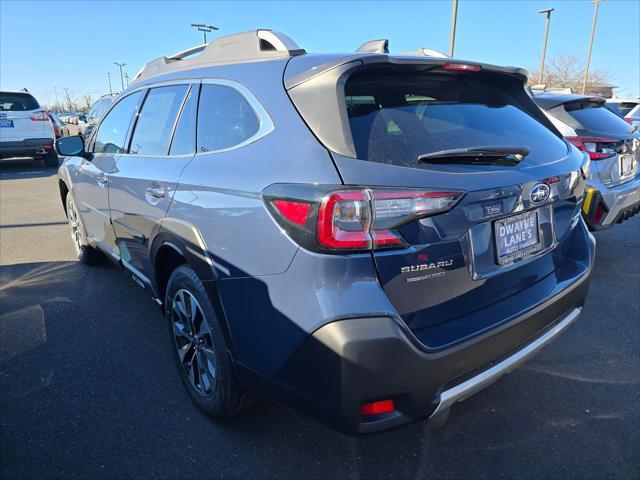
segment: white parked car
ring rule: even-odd
[[[54,149],[55,132],[52,123],[48,114],[31,94],[23,91],[19,92],[1,91],[0,96],[0,158],[15,157],[33,157],[43,159],[46,166],[58,166],[58,157]]]

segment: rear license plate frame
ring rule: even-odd
[[[542,234],[540,224],[539,208],[506,217],[493,221],[493,238],[494,242],[496,263],[502,266],[514,263],[522,260],[541,251],[542,249]],[[506,237],[506,235],[500,235],[499,226],[525,220],[530,220],[532,217],[535,221],[535,227],[529,227],[529,229],[534,229],[535,234],[535,238],[526,239],[520,242],[522,246],[517,246],[516,250],[510,250],[505,253],[502,252],[500,241]],[[529,243],[534,239],[534,243]],[[514,233],[507,235],[516,235]]]

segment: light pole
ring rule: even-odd
[[[129,79],[128,72],[127,74],[125,71],[124,76],[126,80],[127,88],[129,87]]]
[[[543,80],[543,75],[545,64],[545,60],[547,45],[549,29],[551,13],[555,10],[552,8],[547,8],[538,11],[538,13],[546,13],[546,23],[544,40],[544,44],[542,54],[540,70],[538,81],[539,84],[542,84]]]
[[[56,102],[56,109],[60,110],[59,109],[59,105],[57,92],[57,88],[58,87],[54,86],[54,90]]]
[[[123,70],[122,69],[126,64],[127,63],[122,63],[114,62],[114,65],[118,66],[120,70],[120,74],[122,91],[123,91],[125,87],[124,86]]]
[[[454,49],[456,29],[457,18],[458,0],[453,0],[452,24],[450,38],[450,48],[449,57],[453,57],[454,53]]]
[[[596,25],[598,13],[599,4],[601,0],[593,0],[595,4],[594,16],[591,34],[586,67],[583,81],[582,90],[582,94],[585,94],[588,78],[589,69],[593,43]]]
[[[214,30],[218,30],[218,27],[212,26],[214,25],[200,24],[191,24],[191,27],[195,27],[199,31],[203,32],[204,37],[204,41],[205,45],[207,42],[207,38],[206,34],[211,32]]]
[[[107,72],[109,87],[110,95],[113,95],[111,80],[110,72]]]

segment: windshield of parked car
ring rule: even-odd
[[[385,73],[376,72],[356,73],[347,80],[345,87],[345,97],[350,127],[358,159],[397,165],[415,167],[417,156],[444,150],[471,148],[485,145],[526,147],[531,153],[526,160],[532,164],[546,163],[564,157],[567,153],[567,146],[562,140],[520,106],[500,84],[473,74],[392,71]]]
[[[30,111],[40,108],[34,97],[26,93],[20,93],[0,92],[0,111]]]

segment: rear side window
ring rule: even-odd
[[[197,98],[198,96],[198,86],[193,86],[190,91],[186,100],[179,119],[170,148],[170,155],[186,155],[195,153],[196,125]]]
[[[0,92],[0,111],[31,111],[40,108],[38,103],[32,95],[25,93],[16,93]]]
[[[599,103],[586,101],[580,101],[563,104],[548,111],[550,114],[557,118],[576,130],[583,130],[599,134],[624,135],[629,132],[630,126],[620,117],[609,110]]]
[[[178,113],[188,89],[188,85],[177,85],[152,88],[147,95],[138,118],[133,135],[129,153],[143,155],[167,155],[171,138]]]
[[[202,85],[198,111],[198,121],[197,144],[198,152],[206,152],[226,149],[240,144],[254,136],[259,130],[260,122],[254,110],[242,94],[236,89],[221,85]]]
[[[143,93],[142,91],[137,91],[123,98],[107,115],[101,123],[95,138],[93,153],[111,153],[115,154],[124,153],[126,149],[125,144],[127,133],[133,117],[136,112]]]
[[[523,146],[532,150],[526,161],[534,163],[560,158],[568,154],[565,143],[518,105],[498,82],[470,74],[455,75],[438,73],[394,70],[356,73],[349,78],[345,86],[345,98],[350,127],[358,159],[409,167],[418,167],[417,160],[418,155],[445,150],[486,146]]]

